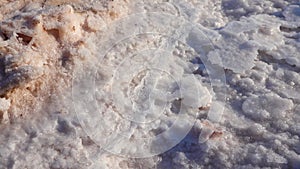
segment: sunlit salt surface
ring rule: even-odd
[[[299,27],[300,9],[299,2],[295,0],[268,0],[264,1],[252,0],[214,0],[194,1],[188,0],[156,1],[95,1],[73,0],[59,1],[53,0],[29,2],[29,1],[5,1],[0,1],[0,129],[0,168],[157,168],[235,168],[239,169],[266,168],[298,169],[300,165],[300,82]]]

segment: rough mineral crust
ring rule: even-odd
[[[261,168],[300,169],[300,16],[300,3],[296,0],[172,0],[168,1],[158,0],[114,0],[110,1],[98,0],[0,0],[0,169],[38,168],[42,169],[75,168],[120,168],[124,169],[147,168],[200,168],[257,169]],[[156,136],[167,131],[183,109],[192,128],[179,144],[167,151],[147,158],[131,158],[118,155],[107,151],[94,139],[95,135],[107,142],[111,141],[107,136],[117,131],[122,131],[129,140],[128,145],[120,145],[116,148],[119,153],[133,153],[144,146],[131,144],[131,140]],[[93,117],[88,119],[86,115],[94,115],[88,110],[98,110],[101,114],[101,123],[93,123]],[[165,44],[168,54],[161,53],[158,58],[152,60],[161,44]],[[154,24],[144,17],[146,12],[159,14]],[[195,29],[183,29],[187,22],[198,27],[206,37],[200,36]],[[150,71],[139,69],[139,65],[161,66]],[[226,78],[226,83],[216,80],[213,75],[223,74]],[[133,122],[153,120],[151,125],[137,124]],[[86,130],[83,124],[87,124],[94,128],[92,134]],[[179,126],[170,138],[179,136],[181,130]],[[161,18],[168,15],[179,19],[165,20]],[[129,23],[121,25],[126,18],[133,18]],[[207,62],[215,66],[213,70],[208,70]],[[85,103],[84,109],[74,103]],[[153,30],[166,34],[154,35]],[[76,82],[77,79],[88,79],[82,82]],[[92,74],[96,79],[89,79]],[[209,45],[205,39],[209,39]],[[140,112],[144,114],[134,115]]]

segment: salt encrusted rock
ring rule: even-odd
[[[37,103],[41,100],[49,98],[49,92],[58,89],[63,92],[62,86],[69,87],[71,83],[70,80],[71,69],[75,62],[74,56],[80,55],[80,52],[76,49],[80,48],[84,51],[95,52],[90,55],[84,52],[87,57],[90,57],[96,53],[90,46],[95,42],[89,42],[89,34],[92,31],[100,31],[105,24],[118,16],[122,16],[125,11],[119,10],[124,7],[124,1],[110,2],[99,1],[87,3],[80,1],[67,1],[61,2],[55,1],[35,1],[35,3],[20,2],[6,4],[0,8],[7,7],[7,11],[0,11],[8,17],[8,13],[16,16],[2,21],[0,25],[0,63],[1,67],[0,74],[0,93],[1,97],[10,97],[13,103],[10,113],[12,118],[24,117],[30,112],[40,108],[42,105]],[[113,17],[108,13],[107,9],[115,12]],[[81,10],[94,10],[87,14]],[[103,7],[96,10],[96,5],[92,4],[97,4]],[[28,108],[24,108],[25,104]],[[105,21],[101,18],[104,17]]]
[[[78,41],[78,40],[82,38],[82,29],[81,25],[83,24],[84,20],[84,18],[79,14],[74,12],[74,10],[71,6],[67,5],[60,8],[53,9],[48,12],[49,13],[47,17],[48,21],[47,22],[43,22],[43,25],[44,29],[49,30],[54,30],[58,31],[58,37],[62,44],[74,43]]]

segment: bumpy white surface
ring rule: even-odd
[[[81,15],[85,7],[79,8],[79,12],[68,6],[62,9],[63,16],[59,22],[49,22],[45,29],[59,28],[62,47],[54,48],[57,50],[83,39],[83,45],[71,46],[70,52],[76,54],[75,65],[75,88],[62,89],[58,86],[59,91],[51,96],[49,100],[37,102],[40,109],[23,119],[17,119],[11,124],[2,124],[0,138],[0,168],[153,168],[228,168],[241,169],[266,168],[300,169],[300,22],[300,5],[298,1],[270,0],[265,1],[253,0],[210,0],[198,1],[188,0],[150,1],[129,1],[127,13],[134,14],[141,12],[160,12],[177,17],[179,20],[172,20],[157,32],[169,33],[167,37],[171,37],[170,28],[178,28],[182,21],[197,24],[210,41],[210,45],[199,48],[199,43],[207,42],[192,32],[175,43],[168,44],[166,39],[147,34],[126,38],[117,44],[114,40],[139,30],[155,31],[156,25],[144,27],[121,27],[118,33],[112,30],[114,22],[90,13],[86,16]],[[167,130],[178,117],[179,100],[184,107],[188,107],[187,115],[193,127],[185,138],[180,143],[170,150],[151,157],[138,159],[124,157],[116,155],[134,155],[143,146],[138,147],[129,141],[126,145],[114,143],[117,147],[111,148],[103,147],[103,142],[112,141],[109,136],[116,131],[123,132],[126,138],[152,137]],[[0,98],[0,113],[4,115],[2,119],[8,119],[7,114],[11,103],[8,98]],[[162,52],[158,54],[150,49],[163,43],[173,51]],[[225,72],[227,85],[211,77],[221,74]],[[157,118],[159,119],[151,125],[135,125],[129,121],[147,122]],[[214,63],[214,69],[206,71],[204,63]],[[176,138],[180,132],[181,128],[167,136]],[[85,19],[87,28],[81,31],[81,20]],[[151,62],[149,54],[161,57]],[[188,29],[180,29],[177,33],[185,35]],[[200,61],[196,56],[199,52],[205,52]],[[91,112],[101,113],[101,118],[92,116]],[[152,66],[151,72],[139,65]],[[147,25],[144,19],[134,21]],[[181,95],[175,91],[182,85]],[[163,25],[162,20],[158,18],[156,22]],[[143,112],[137,116],[131,112]],[[90,73],[96,76],[90,80]],[[104,151],[108,149],[116,154]],[[74,32],[67,32],[74,27]],[[99,56],[104,56],[99,63]],[[92,131],[88,127],[98,129]],[[0,45],[6,45],[3,40]],[[226,102],[221,98],[226,97]],[[199,93],[193,91],[198,89]]]

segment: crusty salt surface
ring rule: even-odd
[[[280,98],[278,95],[272,94],[267,94],[260,96],[256,96],[247,98],[242,107],[244,112],[245,113],[258,120],[273,119],[280,118],[284,118],[287,110],[289,110],[293,107],[293,103],[291,100],[287,99]]]
[[[24,4],[32,0],[16,1],[2,0],[0,6],[0,19],[6,20],[0,24],[0,57],[8,56],[9,52],[17,61],[10,68],[17,68],[28,65],[42,73],[37,79],[8,89],[5,99],[10,100],[9,115],[16,115],[9,121],[13,124],[1,125],[0,143],[0,168],[210,168],[287,168],[298,169],[300,165],[299,122],[300,89],[299,74],[299,6],[296,1],[271,0],[272,1],[243,0],[163,1],[93,1],[73,0],[61,1],[53,0],[41,1],[37,0],[37,4],[23,8]],[[190,29],[173,32],[172,36],[184,43],[177,43],[173,54],[182,59],[172,71],[177,77],[193,70],[197,79],[203,88],[209,89],[207,82],[209,79],[202,63],[196,58],[197,64],[187,64],[199,52],[210,53],[208,59],[216,65],[212,75],[225,68],[226,72],[228,93],[225,110],[220,121],[218,111],[205,111],[210,107],[203,107],[198,110],[186,109],[188,116],[197,117],[197,122],[203,123],[203,118],[208,117],[210,121],[217,120],[212,124],[223,129],[223,134],[213,134],[212,129],[207,132],[203,125],[196,125],[191,131],[177,146],[161,155],[143,159],[127,159],[102,151],[90,136],[106,140],[109,135],[118,129],[127,140],[134,134],[138,137],[149,137],[158,135],[169,129],[183,100],[175,99],[171,106],[172,111],[167,112],[151,126],[139,126],[124,122],[112,104],[107,104],[97,107],[93,101],[111,103],[107,94],[111,89],[111,85],[106,83],[114,73],[113,65],[120,65],[119,53],[125,57],[127,51],[144,49],[140,45],[149,43],[133,43],[141,40],[127,41],[108,54],[104,63],[96,66],[97,70],[95,83],[79,83],[78,89],[85,88],[93,84],[97,86],[94,95],[88,89],[75,96],[85,100],[88,106],[76,110],[87,111],[86,116],[77,116],[94,129],[96,128],[107,132],[95,132],[88,136],[73,112],[71,98],[68,91],[70,79],[70,71],[74,65],[83,71],[85,65],[90,65],[92,71],[99,58],[99,49],[104,54],[107,48],[116,45],[115,41],[129,32],[141,33],[138,26],[124,26],[122,31],[109,35],[112,39],[105,47],[100,45],[106,40],[103,35],[114,31],[110,30],[112,21],[128,12],[132,14],[149,11],[170,14],[177,17],[170,26],[162,27],[158,32],[182,27],[182,18],[193,22],[199,23],[208,30],[203,30],[216,49],[212,45],[197,47],[206,40],[194,32],[185,37],[179,38],[183,31],[188,33]],[[178,138],[186,127],[192,124],[186,116],[180,116],[184,122],[175,126],[174,130],[157,141],[153,148],[158,148],[166,142],[165,138]],[[168,86],[174,79],[162,72],[150,71],[146,77],[157,74],[165,78],[157,81],[156,87],[163,91],[172,91],[181,84]],[[146,91],[142,89],[142,85],[135,86],[144,73],[139,73],[131,83],[129,93],[137,93],[147,91],[155,85],[149,83]],[[129,148],[116,144],[115,151],[124,150],[128,155],[144,149],[142,143],[137,147],[128,141]],[[153,43],[152,48],[156,44],[162,44],[163,39],[146,37],[140,38]],[[212,98],[224,95],[224,89],[215,87],[215,95],[209,90]],[[100,113],[104,119],[98,123],[94,119],[83,120],[89,115],[96,118]],[[83,18],[82,23],[75,25],[75,33],[71,23],[78,18]],[[58,30],[63,30],[75,37],[61,37]],[[149,21],[142,17],[134,17],[133,21],[144,23]],[[158,97],[169,95],[156,92],[148,101]],[[157,101],[158,108],[165,107],[165,102]],[[44,23],[50,27],[55,29],[46,30],[42,27]],[[181,93],[174,93],[168,98],[176,98]],[[1,80],[6,78],[0,69]],[[69,7],[64,4],[72,5],[73,14]],[[186,97],[190,98],[195,94],[189,93]],[[137,105],[134,109],[145,110]],[[52,21],[57,27],[49,26]],[[21,116],[29,116],[29,121]],[[162,24],[167,23],[158,17]],[[60,17],[65,24],[59,23]],[[82,77],[89,76],[88,71]],[[119,122],[116,126],[110,122]],[[51,14],[48,8],[54,9]],[[159,63],[168,62],[162,59]],[[61,43],[60,36],[65,43]],[[191,103],[198,103],[195,99]],[[253,108],[258,111],[249,111]],[[190,85],[182,83],[185,87]],[[155,24],[148,28],[154,28]],[[66,28],[71,28],[68,32]]]
[[[192,127],[199,108],[205,107],[212,102],[212,91],[208,89],[208,85],[203,83],[200,76],[193,74],[199,65],[190,61],[196,56],[201,57],[201,49],[210,45],[208,40],[203,35],[200,29],[184,21],[176,23],[171,15],[165,15],[154,13],[146,13],[126,17],[112,25],[110,31],[103,39],[107,38],[101,46],[106,53],[98,56],[100,63],[96,63],[82,69],[78,69],[74,74],[73,92],[76,111],[83,126],[95,141],[106,150],[116,154],[131,157],[147,157],[159,154],[170,149],[182,140]],[[190,46],[191,42],[186,42],[191,33],[197,36],[198,42],[197,47],[198,53]],[[179,23],[183,23],[180,29],[172,28]],[[174,50],[181,50],[185,48],[186,55]],[[94,91],[97,96],[97,100],[93,100]],[[129,25],[137,25],[129,30]],[[91,106],[86,107],[87,103]]]

